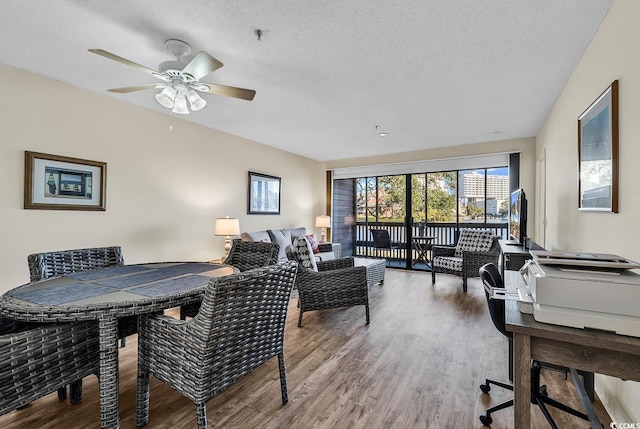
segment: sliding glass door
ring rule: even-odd
[[[459,228],[474,228],[491,229],[497,236],[506,237],[509,188],[509,168],[502,168],[455,170],[436,172],[342,179],[334,181],[334,190],[340,194],[334,196],[334,232],[345,231],[334,235],[334,240],[342,242],[350,241],[351,245],[342,247],[351,249],[351,255],[356,256],[386,258],[388,266],[421,270],[430,270],[431,245],[451,245],[456,243]],[[335,223],[344,217],[344,227]]]

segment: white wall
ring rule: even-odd
[[[572,75],[537,136],[537,156],[539,160],[546,151],[546,215],[548,222],[546,233],[546,247],[551,250],[591,251],[618,254],[640,262],[640,193],[637,188],[640,183],[640,145],[638,141],[640,134],[640,58],[638,54],[640,3],[636,0],[617,0]],[[578,212],[578,187],[577,118],[615,79],[619,79],[619,214],[610,214]],[[640,384],[601,376],[596,379],[597,391],[616,421],[640,422]]]
[[[134,106],[113,98],[93,93],[6,66],[0,65],[0,89],[3,99],[0,109],[1,124],[0,153],[0,271],[2,278],[0,293],[29,281],[26,255],[36,252],[98,246],[122,245],[126,263],[174,260],[210,260],[223,255],[224,238],[213,236],[215,218],[226,216],[239,217],[241,230],[249,231],[272,228],[304,226],[313,231],[315,216],[325,212],[325,164],[173,118],[173,132],[169,131],[169,115]],[[107,208],[106,212],[34,210],[23,210],[24,156],[26,150],[107,162]],[[246,215],[247,175],[249,170],[282,177],[281,215]]]

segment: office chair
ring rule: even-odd
[[[579,380],[576,370],[543,363],[533,360],[531,366],[531,403],[538,405],[550,425],[554,429],[558,429],[558,427],[547,409],[546,404],[590,422],[592,429],[604,428],[599,421],[583,385]],[[491,318],[494,325],[509,341],[509,376],[511,380],[513,369],[512,365],[513,357],[513,333],[506,330],[505,309],[505,300],[493,299],[490,290],[498,288],[504,289],[503,279],[495,264],[489,263],[482,266],[479,270],[480,277],[485,287],[485,294]],[[546,385],[540,385],[540,376],[542,367],[563,371],[571,372],[574,385],[578,391],[579,396],[587,414],[578,411],[549,397]],[[483,426],[490,426],[493,421],[491,414],[495,412],[513,406],[513,398],[488,409],[479,418]],[[509,390],[513,391],[513,385],[488,379],[480,386],[482,393],[489,393],[492,384]]]

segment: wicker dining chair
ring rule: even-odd
[[[18,322],[0,316],[0,416],[27,405],[33,401],[66,386],[91,374],[97,375],[99,371],[99,355],[98,328],[96,322],[52,323],[30,323]]]
[[[207,428],[206,403],[211,399],[273,357],[278,357],[282,403],[286,404],[288,400],[284,356],[284,332],[289,299],[295,281],[296,265],[293,261],[251,270],[210,280],[199,312],[194,319],[183,321],[159,314],[144,314],[139,320],[137,395],[137,428],[146,425],[149,420],[149,373],[153,375],[195,403],[198,429]]]
[[[298,262],[298,271],[296,282],[299,299],[299,311],[298,327],[302,327],[303,312],[359,305],[365,305],[366,324],[370,323],[368,292],[368,286],[365,266],[354,266],[354,258],[350,257],[324,261],[315,261],[310,245],[304,236],[295,237],[292,245],[285,248],[288,259]]]
[[[275,243],[261,242],[243,241],[239,239],[235,239],[232,243],[232,247],[228,256],[223,263],[230,265],[236,268],[241,272],[247,271],[251,269],[277,264],[279,252],[279,245]],[[180,319],[184,320],[188,317],[195,317],[199,310],[201,302],[196,302],[181,306],[180,311]]]
[[[27,258],[30,274],[30,281],[34,282],[53,277],[83,271],[120,266],[124,264],[123,254],[120,246],[78,249],[30,254]],[[118,319],[118,336],[123,348],[126,344],[126,337],[137,333],[137,316],[129,316]],[[70,387],[70,399],[73,404],[81,398],[81,379]],[[66,388],[61,388],[58,392],[58,396],[63,401],[66,397]]]

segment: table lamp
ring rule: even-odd
[[[331,226],[331,220],[330,216],[324,215],[320,215],[322,216],[317,216],[316,219],[315,226],[319,228],[321,228],[321,238],[319,242],[319,244],[325,244],[326,242],[326,228],[330,228]]]
[[[225,252],[223,260],[227,258],[231,247],[231,241],[230,236],[240,235],[239,219],[235,218],[229,218],[228,216],[224,218],[217,218],[216,221],[214,235],[217,236],[225,236],[225,247],[224,245]]]

